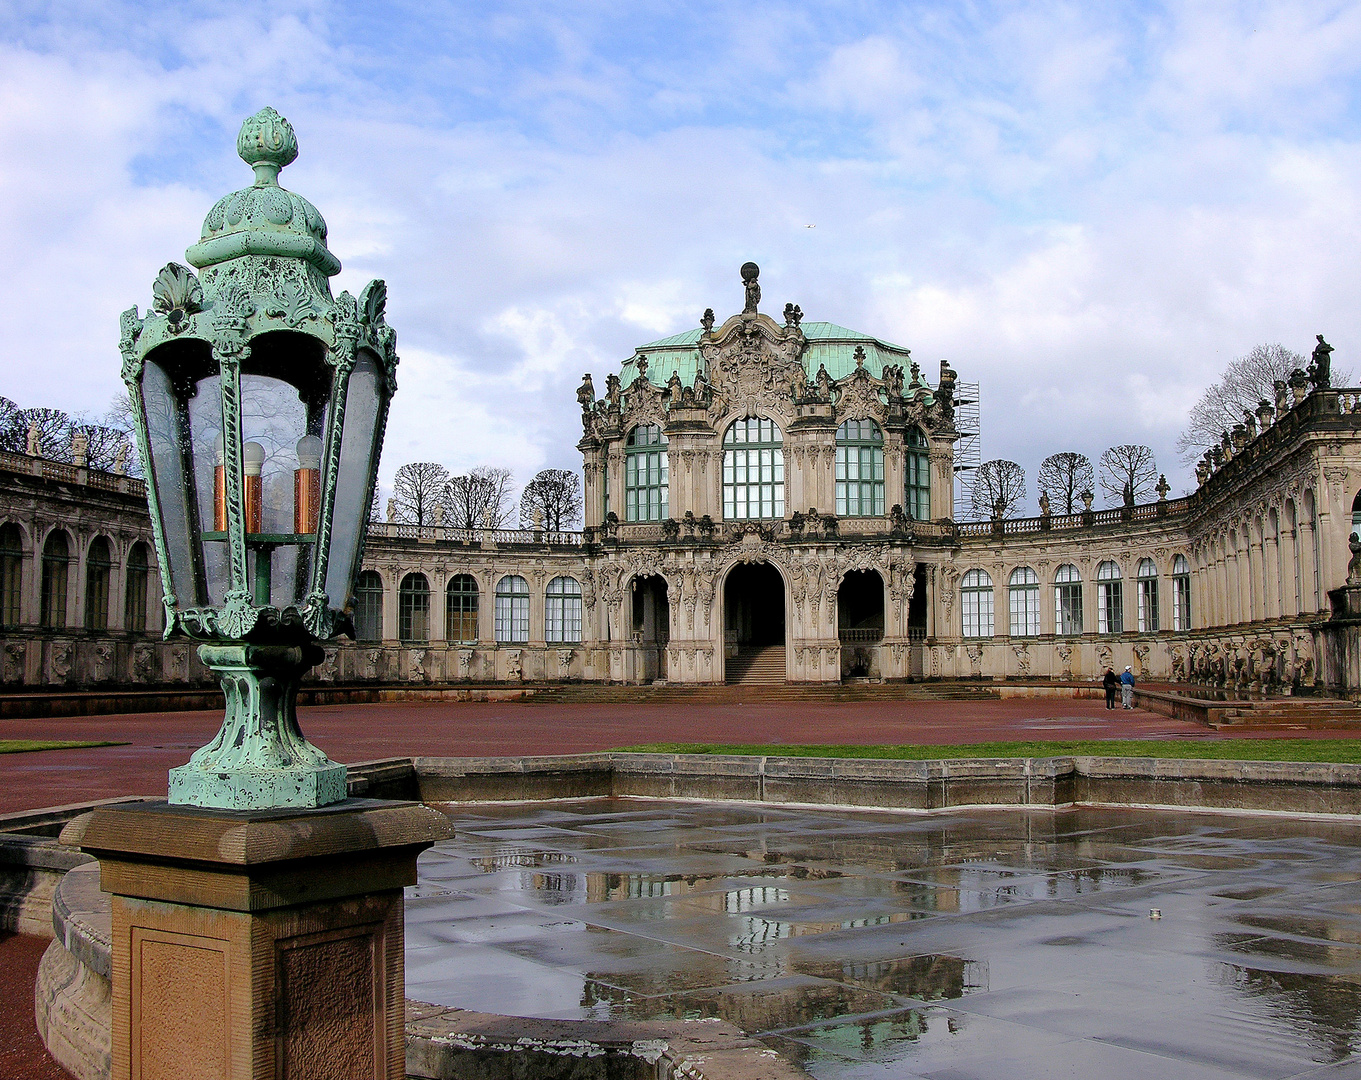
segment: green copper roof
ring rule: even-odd
[[[802,359],[810,379],[815,377],[820,365],[825,365],[832,379],[841,379],[855,369],[854,350],[858,346],[865,350],[865,366],[874,377],[881,377],[884,364],[898,364],[906,369],[910,361],[909,350],[874,337],[828,322],[804,322],[801,327],[807,343]],[[700,361],[698,344],[703,332],[699,327],[691,330],[638,346],[633,357],[623,363],[621,378],[625,388],[636,378],[638,353],[647,356],[649,380],[657,385],[665,384],[675,370],[685,385],[693,384]]]

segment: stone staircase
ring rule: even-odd
[[[631,685],[573,684],[536,690],[530,701],[536,704],[574,703],[615,704],[623,703],[695,705],[817,702],[822,703],[854,702],[961,701],[995,700],[998,693],[991,683],[911,683],[802,684],[784,682],[781,667],[779,683],[736,683],[725,685]]]
[[[736,657],[729,659],[726,666],[726,682],[730,685],[753,686],[775,686],[784,684],[786,673],[786,650],[784,645],[743,647]]]
[[[1244,702],[1241,707],[1224,709],[1208,723],[1215,728],[1267,729],[1278,730],[1297,729],[1316,730],[1334,728],[1361,728],[1361,709],[1354,703],[1340,699],[1306,698],[1283,698],[1257,702]]]

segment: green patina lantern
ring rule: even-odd
[[[226,717],[217,738],[170,774],[170,803],[241,809],[323,806],[346,797],[346,770],[308,742],[298,727],[295,706],[300,677],[325,655],[318,643],[348,629],[390,398],[395,390],[395,333],[385,322],[386,284],[376,279],[355,297],[331,294],[328,281],[341,267],[326,245],[326,224],[311,202],[278,186],[278,172],[298,156],[294,130],[275,110],[266,107],[243,123],[236,147],[255,172],[254,185],[220,199],[205,219],[201,240],[185,253],[201,276],[178,264],[166,265],[153,285],[153,309],[142,319],[135,307],[121,315],[122,374],[131,395],[166,605],[166,635],[183,634],[201,642],[199,657],[218,675],[226,697]]]

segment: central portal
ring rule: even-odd
[[[726,678],[729,683],[782,683],[785,677],[785,611],[784,582],[778,571],[768,563],[738,565],[730,573],[724,586],[724,626]]]

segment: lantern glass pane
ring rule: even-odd
[[[184,403],[176,393],[171,377],[157,361],[151,359],[144,365],[141,389],[151,457],[149,481],[154,485],[161,511],[163,534],[170,566],[173,590],[180,608],[190,607],[202,602],[195,581],[195,533],[192,517],[192,504],[186,500],[185,463],[189,455],[187,419]]]
[[[247,527],[247,573],[253,595],[258,595],[254,580],[260,564],[255,553],[261,549],[260,541],[252,541],[252,536],[290,536],[295,534],[294,506],[298,460],[295,444],[309,432],[308,411],[295,386],[276,378],[242,372],[241,381],[242,442],[254,442],[263,448],[264,458],[260,474],[260,524],[258,532]],[[280,608],[297,603],[305,594],[312,546],[283,543],[269,546],[270,588],[269,605]]]
[[[218,376],[215,372],[197,380],[187,409],[191,439],[199,528],[205,532],[222,531],[221,512],[215,513],[215,497],[222,425],[221,390]],[[226,540],[207,540],[201,544],[207,595],[204,602],[214,605],[221,605],[230,586],[230,561]]]
[[[371,354],[361,351],[349,379],[334,502],[331,544],[324,587],[331,607],[340,610],[348,605],[370,500],[372,469],[374,465],[374,440],[381,404],[382,375]]]

